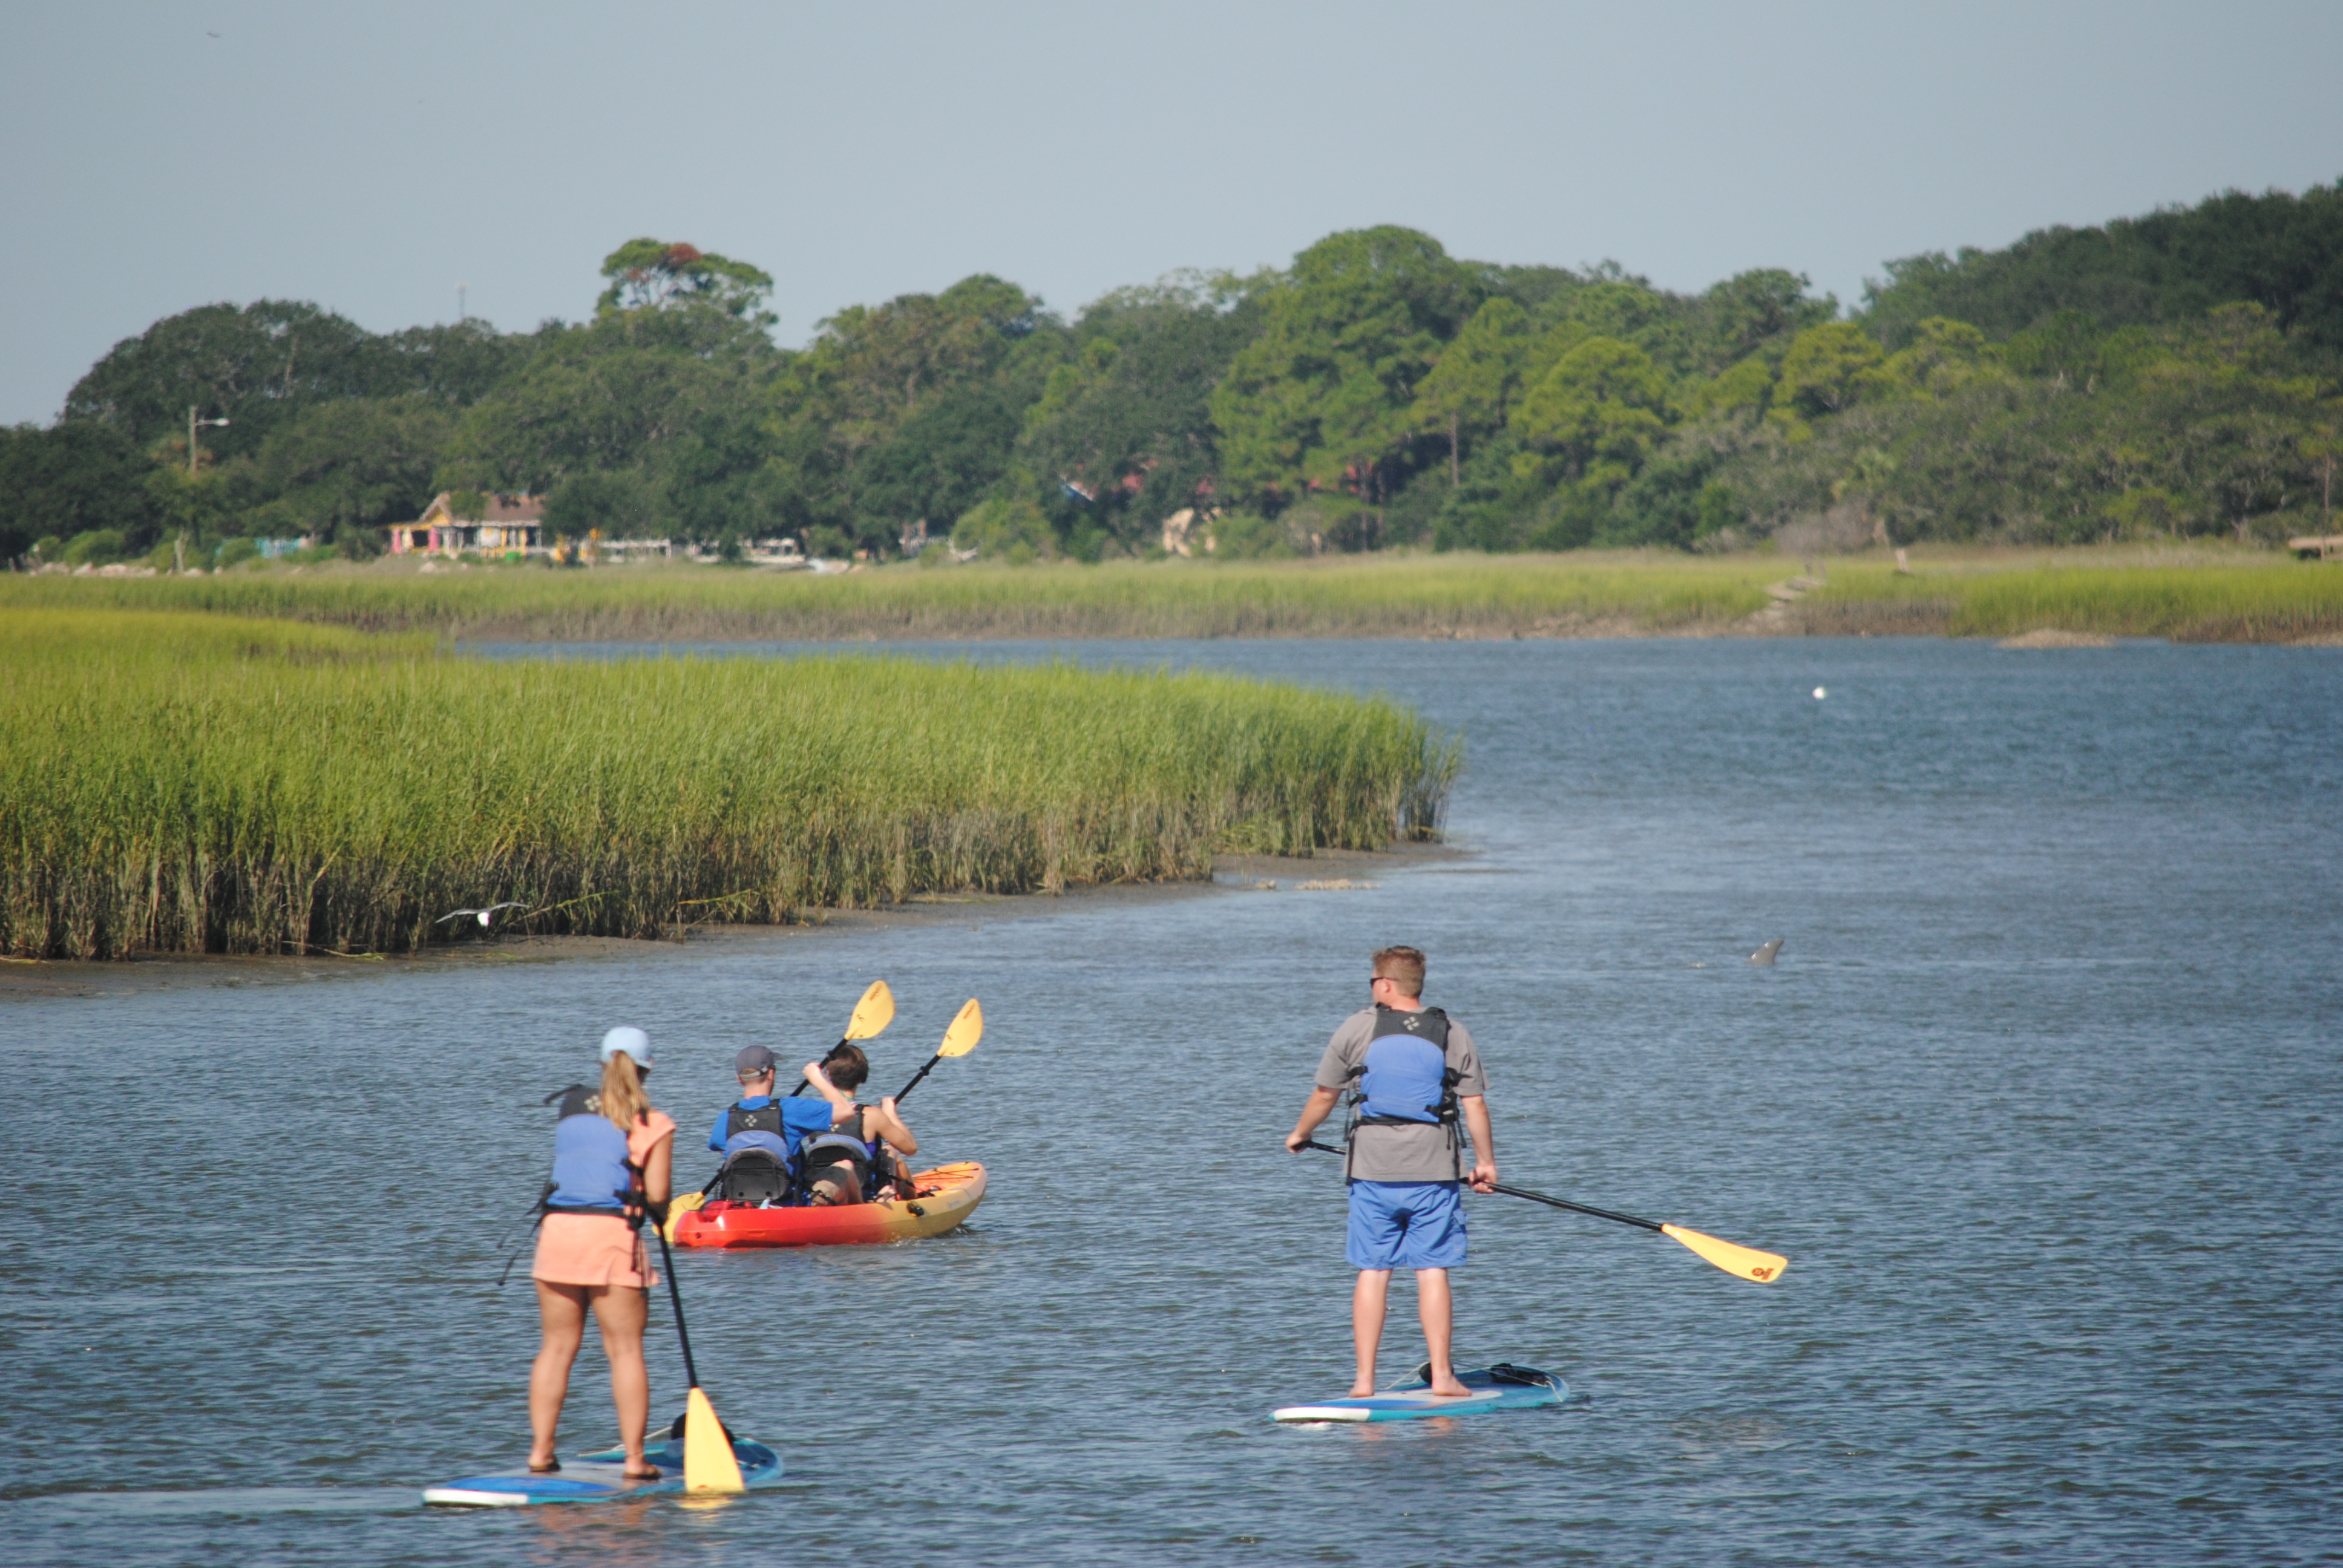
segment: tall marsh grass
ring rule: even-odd
[[[1748,618],[1770,603],[1765,588],[1801,571],[1797,558],[1756,553],[1711,558],[1661,552],[1355,557],[1281,564],[1201,562],[934,569],[900,566],[825,578],[682,565],[584,569],[479,566],[424,575],[404,562],[198,577],[109,579],[0,575],[0,609],[42,606],[196,610],[478,638],[612,640],[1305,637],[1473,638],[1723,633],[1742,630],[1997,635],[2045,627],[2202,640],[2287,640],[2343,632],[2343,567],[2307,564],[2270,552],[2200,546],[2012,550],[1915,548],[1913,575],[1898,575],[1880,553],[1830,560],[1827,587],[1801,599],[1792,614],[1753,624]]]
[[[0,618],[0,950],[33,957],[114,957],[137,952],[401,951],[451,934],[446,911],[518,899],[520,930],[647,937],[701,920],[783,920],[817,908],[882,905],[924,892],[1053,890],[1073,883],[1201,877],[1222,847],[1301,854],[1321,847],[1373,848],[1434,830],[1459,759],[1453,744],[1394,705],[1222,677],[959,666],[861,658],[765,660],[488,661],[434,651],[427,638],[383,638],[346,628],[187,614],[18,608]]]
[[[1654,553],[1581,553],[1570,556],[1347,558],[1293,563],[1174,562],[1015,568],[978,565],[939,570],[903,566],[826,577],[682,565],[572,569],[482,566],[427,575],[400,564],[147,579],[0,576],[0,606],[115,606],[304,618],[390,630],[424,629],[475,638],[662,640],[971,638],[1474,637],[1724,629],[1767,603],[1763,585],[1783,575],[1782,562],[1753,556],[1716,559]]]
[[[1805,629],[1817,633],[1896,633],[1999,637],[2046,628],[2189,641],[2287,642],[2343,634],[2343,568],[2269,557],[2215,564],[2105,564],[2048,558],[2018,565],[1958,559],[1916,563],[1908,576],[1879,562],[1831,563],[1828,584],[1797,606]]]

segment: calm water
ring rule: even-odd
[[[88,1000],[0,1000],[18,1221],[0,1260],[0,1428],[12,1456],[0,1516],[13,1561],[92,1563],[2261,1563],[2343,1560],[2343,1208],[2338,881],[2343,853],[2343,653],[2230,648],[2019,653],[1939,641],[1145,645],[976,652],[1212,665],[1399,695],[1466,734],[1471,759],[1452,825],[1476,857],[1383,873],[1380,890],[1101,899],[558,963],[447,964]],[[876,1076],[907,1077],[966,995],[982,996],[990,1028],[976,1055],[941,1067],[906,1108],[932,1154],[987,1161],[993,1192],[966,1232],[909,1247],[679,1259],[702,1372],[729,1423],[782,1446],[794,1477],[780,1492],[709,1510],[659,1503],[495,1516],[421,1510],[417,1487],[519,1456],[535,1321],[525,1281],[496,1290],[497,1243],[536,1192],[550,1131],[538,1097],[579,1077],[608,1023],[642,1022],[662,1051],[654,1093],[685,1122],[688,1177],[741,1044],[814,1050],[880,975],[903,1003]],[[1473,1203],[1473,1262],[1460,1277],[1460,1356],[1549,1366],[1578,1392],[1565,1409],[1378,1430],[1279,1430],[1271,1406],[1339,1392],[1348,1367],[1342,1195],[1333,1161],[1278,1150],[1328,1030],[1363,996],[1363,954],[1393,939],[1431,950],[1434,999],[1471,1022],[1490,1062],[1501,1167],[1508,1179],[1788,1252],[1783,1284],[1738,1282],[1663,1239],[1494,1197]],[[610,1422],[598,1352],[575,1378],[565,1447],[601,1442]],[[659,1405],[679,1403],[679,1364],[663,1301],[653,1323]],[[1413,1295],[1396,1289],[1387,1373],[1413,1362]],[[1779,968],[1742,960],[1778,934]]]

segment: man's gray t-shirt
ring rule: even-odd
[[[1380,1181],[1447,1181],[1459,1180],[1458,1157],[1451,1145],[1449,1129],[1436,1122],[1418,1125],[1363,1125],[1357,1130],[1350,1171],[1353,1179]],[[1318,1066],[1315,1081],[1319,1089],[1344,1091],[1355,1086],[1353,1071],[1363,1067],[1375,1025],[1376,1010],[1371,1008],[1350,1016],[1334,1031]],[[1488,1087],[1473,1042],[1464,1026],[1451,1019],[1447,1041],[1447,1065],[1459,1072],[1456,1092],[1459,1096],[1484,1096]]]

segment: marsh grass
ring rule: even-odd
[[[399,951],[461,931],[444,912],[514,898],[530,907],[518,930],[649,937],[700,920],[786,921],[816,909],[884,905],[926,892],[1051,890],[1079,883],[1204,877],[1221,848],[1292,854],[1433,833],[1459,761],[1455,746],[1394,705],[1224,677],[963,666],[865,658],[763,660],[490,661],[434,651],[428,638],[382,638],[343,627],[153,612],[16,609],[0,621],[0,950],[30,957],[113,957],[136,952]]]
[[[305,618],[387,630],[427,630],[475,638],[590,640],[806,639],[960,638],[1486,637],[1724,629],[1767,603],[1763,584],[1782,575],[1779,561],[1621,552],[1567,556],[1346,558],[1289,563],[1173,562],[1021,568],[974,566],[938,571],[903,566],[822,578],[684,565],[583,569],[486,566],[427,575],[393,566],[172,578],[0,578],[0,605],[106,605]]]
[[[1174,562],[932,570],[903,566],[822,578],[684,565],[586,569],[483,566],[425,575],[399,562],[207,577],[112,579],[0,576],[0,608],[43,606],[199,610],[471,638],[679,641],[1000,638],[1391,637],[1424,638],[1723,633],[1755,629],[1748,618],[1770,603],[1765,588],[1803,569],[1797,558],[1758,553],[1704,558],[1666,552],[1584,552],[1559,555],[1354,557],[1288,563]],[[1915,548],[1913,575],[1898,576],[1883,552],[1829,559],[1826,584],[1774,627],[1818,634],[2006,635],[2047,626],[2195,640],[2288,640],[2343,633],[2343,568],[2305,563],[2271,552],[2199,544],[2049,549]]]
[[[2171,562],[2155,558],[2092,561],[2051,556],[2014,562],[1960,558],[1916,562],[1910,575],[1900,575],[1885,561],[1833,562],[1827,585],[1797,605],[1801,625],[1809,632],[2002,637],[2050,628],[2117,636],[2167,638],[2178,641],[2292,642],[2343,632],[2343,569],[2274,557],[2233,555],[2202,561]]]

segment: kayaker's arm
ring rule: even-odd
[[[918,1141],[906,1124],[902,1122],[897,1113],[895,1098],[890,1097],[882,1100],[871,1114],[879,1135],[903,1155],[915,1155],[918,1151]]]
[[[1285,1144],[1290,1152],[1300,1152],[1315,1131],[1335,1109],[1340,1100],[1341,1091],[1320,1087],[1314,1089],[1301,1113],[1294,1129],[1286,1138]]]
[[[831,1083],[819,1062],[809,1062],[802,1071],[807,1084],[830,1103],[832,1110],[832,1126],[844,1121],[857,1109],[853,1098]]]

